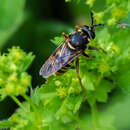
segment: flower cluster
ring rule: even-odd
[[[28,73],[24,71],[27,69],[34,58],[34,57],[31,53],[27,54],[18,47],[14,47],[11,49],[9,49],[9,53],[5,53],[7,54],[0,55],[0,69],[0,93],[1,99],[3,99],[7,96],[17,96],[19,95],[27,92],[29,86],[31,86],[31,76],[27,74]]]

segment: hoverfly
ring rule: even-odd
[[[71,66],[72,62],[76,59],[76,73],[80,83],[82,91],[83,93],[84,89],[81,80],[81,79],[79,75],[79,61],[78,56],[81,55],[86,56],[84,57],[90,58],[90,56],[84,52],[86,48],[87,49],[94,50],[98,50],[102,48],[96,48],[88,45],[89,42],[95,38],[95,33],[94,29],[96,26],[100,26],[104,24],[95,24],[94,26],[94,21],[93,14],[91,11],[91,25],[89,26],[85,25],[80,27],[79,26],[75,26],[75,32],[71,34],[67,35],[64,32],[63,35],[65,39],[56,49],[51,55],[42,67],[40,71],[40,75],[44,78],[46,78],[54,74],[58,75],[62,73],[65,73]]]

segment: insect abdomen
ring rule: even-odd
[[[60,75],[65,73],[70,67],[71,69],[72,63],[70,63],[68,64],[60,69],[60,70],[56,72],[56,75]]]

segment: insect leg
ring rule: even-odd
[[[104,49],[96,47],[90,46],[88,46],[88,49],[91,50],[100,50],[104,53],[106,54],[106,51]]]
[[[79,75],[79,60],[80,59],[76,58],[76,74],[79,80],[80,84],[83,97],[85,97],[84,89],[81,79]]]
[[[77,24],[75,27],[75,30],[77,33],[80,28]]]
[[[93,58],[95,56],[91,56],[87,54],[84,52],[81,54],[87,58]]]
[[[65,38],[66,39],[68,39],[69,38],[67,34],[66,35],[64,31],[62,34]]]
[[[49,76],[45,83],[47,86],[50,80],[50,77]]]

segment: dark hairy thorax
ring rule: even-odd
[[[69,37],[68,41],[74,49],[73,49],[68,46],[68,49],[72,50],[70,51],[72,52],[73,50],[73,53],[79,51],[84,51],[85,50],[87,45],[89,42],[88,38],[89,39],[88,35],[81,31],[76,32],[74,33],[69,35]],[[71,62],[63,67],[58,71],[57,71],[56,75],[60,75],[64,73],[71,67],[72,63],[74,60],[71,61]]]
[[[89,38],[87,34],[81,31],[77,31],[79,32],[75,32],[74,34],[70,34],[69,37],[69,43],[77,50],[85,50],[87,45],[89,42]]]

